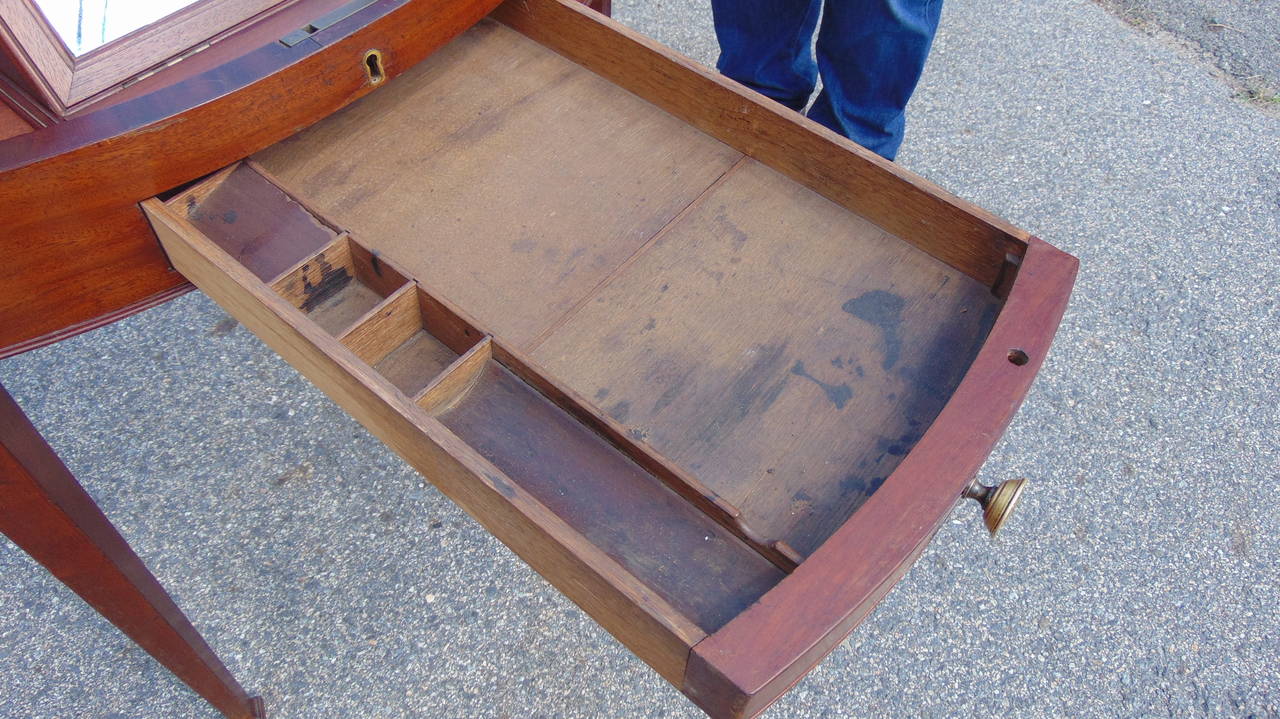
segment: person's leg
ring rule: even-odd
[[[712,0],[715,28],[721,51],[717,68],[723,74],[797,111],[803,110],[815,88],[818,71],[810,49],[823,0]]]
[[[942,0],[828,0],[817,41],[817,63],[824,87],[809,112],[809,117],[890,160],[895,157],[903,138],[906,106],[922,73],[940,18]]]

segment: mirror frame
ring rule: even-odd
[[[0,0],[0,42],[30,80],[47,107],[58,115],[66,116],[99,98],[170,64],[201,50],[238,29],[280,11],[300,0],[201,0],[79,56],[71,52],[33,0]]]

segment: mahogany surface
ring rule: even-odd
[[[6,104],[0,104],[0,141],[14,136],[32,131],[34,129],[32,125],[28,120]]]
[[[36,250],[28,263],[0,279],[0,297],[23,296],[21,305],[0,300],[0,359],[110,323],[192,289],[155,250],[155,237],[134,206],[141,200],[197,178],[277,140],[369,91],[356,63],[300,63],[301,59],[346,40],[353,46],[377,46],[390,58],[385,74],[392,78],[494,7],[499,0],[440,0],[414,3],[378,2],[284,53],[275,39],[340,5],[343,0],[301,0],[259,22],[237,30],[205,50],[74,109],[74,128],[39,134],[40,139],[12,145],[4,141],[24,130],[5,117],[13,106],[25,107],[28,126],[58,125],[60,119],[31,99],[30,81],[0,47],[0,91],[7,85],[21,89],[0,99],[11,107],[0,111],[0,188],[10,184],[15,205],[0,204],[0,215],[15,232],[7,235],[17,249]],[[59,203],[32,182],[47,182],[58,188],[77,173],[53,172],[35,180],[9,171],[78,150],[87,164],[101,163],[110,173],[102,180],[123,190],[116,197],[95,192],[61,194]],[[184,132],[164,129],[197,116],[190,112],[204,103],[215,106],[198,117],[206,125],[192,142],[183,142]],[[117,136],[134,135],[133,144],[163,160],[141,164],[125,161]],[[610,13],[610,0],[583,0],[597,12]],[[230,93],[251,101],[243,104],[217,102]],[[282,76],[271,87],[259,81],[275,72]],[[281,93],[279,87],[306,87],[306,93]],[[104,268],[99,274],[86,272],[89,263]],[[242,131],[252,124],[257,138]]]

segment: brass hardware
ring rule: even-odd
[[[383,58],[381,52],[375,48],[367,52],[364,56],[364,66],[366,74],[371,84],[380,84],[385,78],[385,73],[383,67]]]
[[[962,496],[976,500],[982,507],[984,523],[993,538],[1007,520],[1015,507],[1025,486],[1026,480],[1020,478],[1003,482],[995,486],[982,485],[975,479],[966,489]]]

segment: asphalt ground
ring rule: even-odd
[[[1220,78],[1266,111],[1280,116],[1280,3],[1273,0],[1097,0],[1124,20],[1145,32],[1171,43],[1218,70]]]
[[[1280,148],[1280,121],[1245,101],[1199,58],[1084,0],[948,0],[936,48],[914,103],[900,163],[1081,257],[1081,273],[1070,309],[1031,395],[981,473],[988,481],[1026,475],[1034,484],[999,540],[985,538],[975,506],[959,508],[918,563],[855,634],[768,713],[769,719],[829,717],[1275,717],[1280,715]],[[0,363],[2,380],[246,687],[264,692],[273,717],[693,718],[699,712],[204,296],[194,294],[106,328]],[[13,546],[0,541],[0,717],[214,717],[215,713]],[[616,6],[617,17],[706,62],[716,54],[706,3],[627,1]]]

